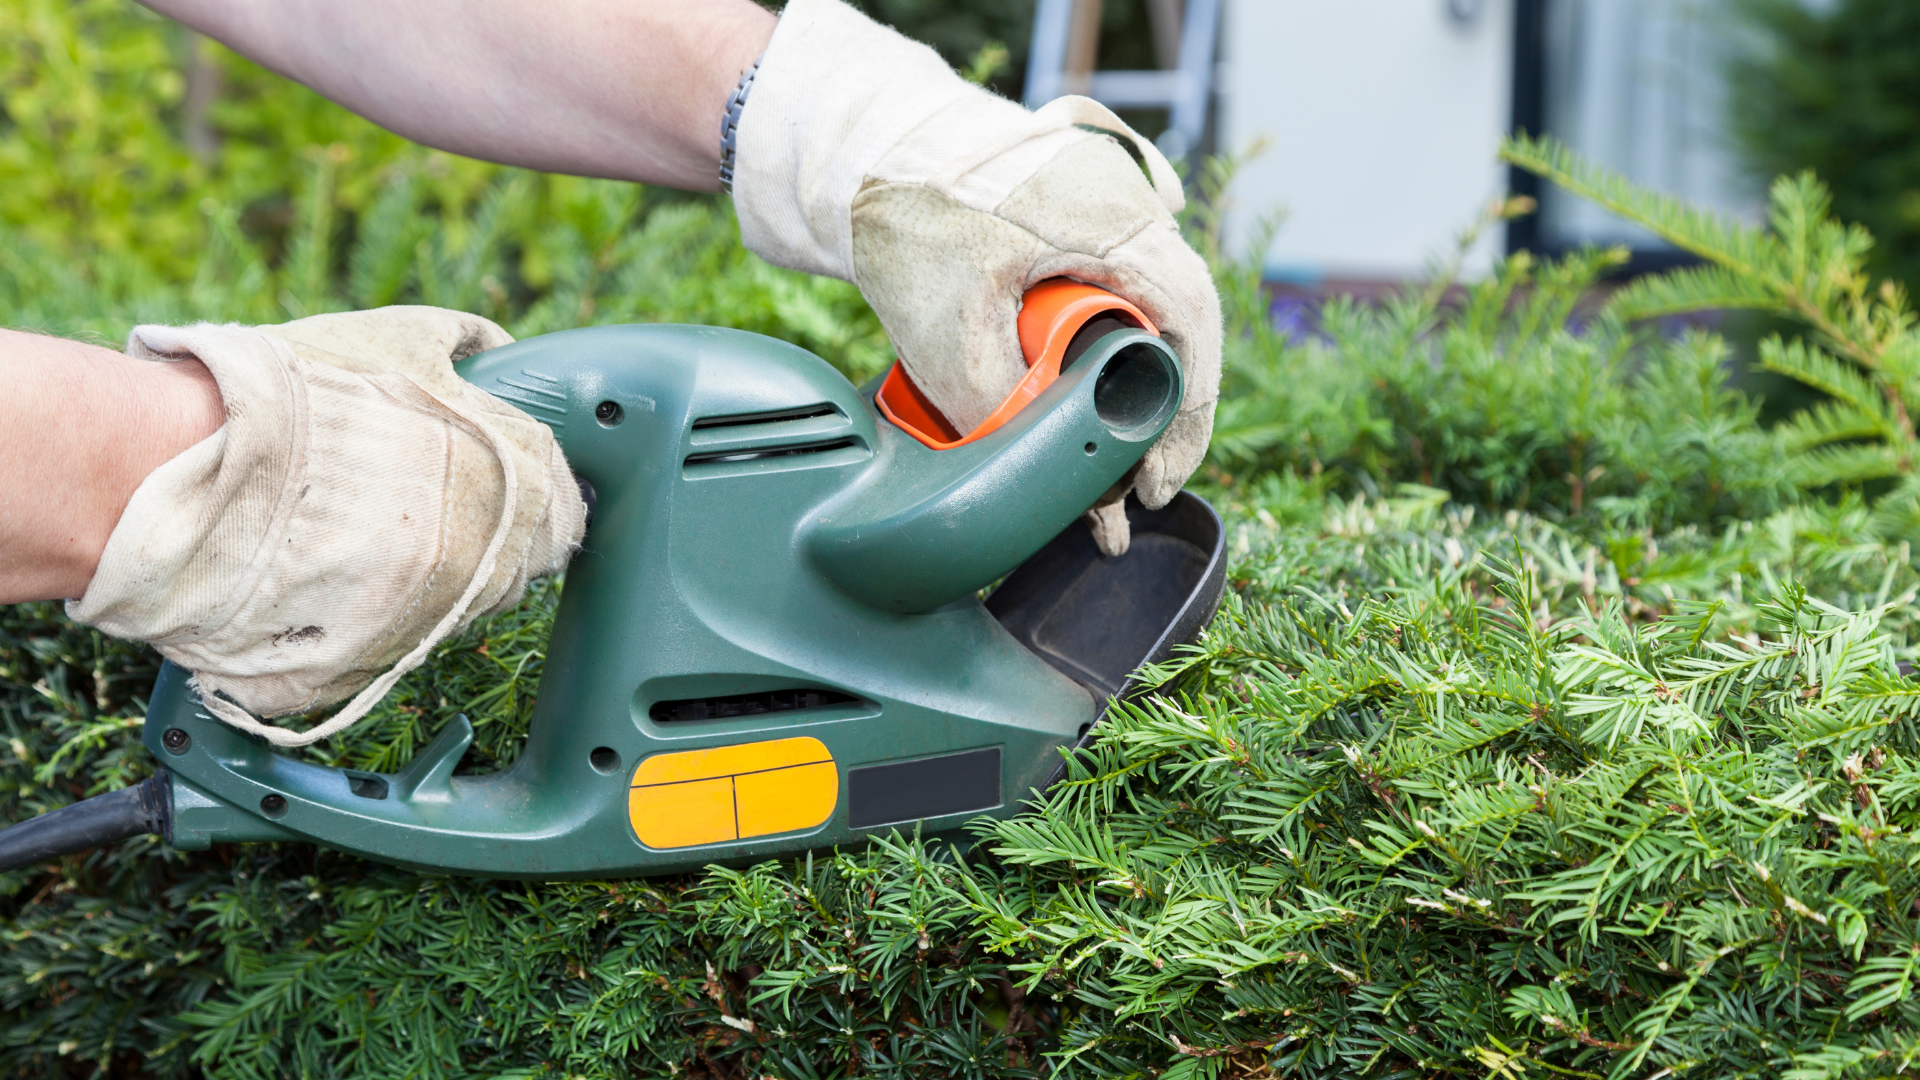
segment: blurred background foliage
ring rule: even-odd
[[[1879,242],[1870,265],[1879,273],[1920,288],[1920,5],[1907,0],[1835,0],[1831,3],[1808,3],[1803,0],[1740,0],[1734,7],[1757,33],[1756,47],[1739,55],[1732,68],[1729,125],[1753,174],[1761,180],[1810,168],[1832,187],[1836,214],[1866,227]]]
[[[487,313],[521,335],[573,325],[626,321],[716,322],[787,336],[858,374],[877,372],[891,355],[878,323],[850,284],[775,269],[744,252],[724,200],[619,183],[529,173],[420,148],[125,0],[8,0],[0,5],[0,310],[11,325],[117,341],[136,322],[192,320],[275,322],[320,311],[398,303],[430,303]]]

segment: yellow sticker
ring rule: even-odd
[[[635,771],[629,795],[630,820],[641,842],[654,849],[687,847],[812,828],[828,820],[838,800],[838,770],[822,742],[806,736],[699,750],[655,755],[642,761]]]

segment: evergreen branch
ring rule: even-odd
[[[1503,160],[1537,174],[1619,216],[1639,224],[1681,249],[1713,262],[1742,283],[1731,290],[1737,295],[1751,295],[1761,279],[1761,268],[1769,262],[1769,239],[1761,232],[1729,218],[1696,209],[1681,200],[1650,191],[1588,161],[1552,137],[1533,137],[1522,134],[1504,139],[1499,153]]]
[[[1821,446],[1803,450],[1793,463],[1792,476],[1801,486],[1811,488],[1840,484],[1858,484],[1874,480],[1906,476],[1914,470],[1911,458],[1887,446],[1875,444]]]
[[[1884,418],[1883,436],[1898,437],[1900,430],[1897,425],[1904,417],[1890,411],[1897,403],[1887,402],[1883,394],[1855,368],[1844,365],[1826,353],[1799,340],[1785,342],[1775,334],[1762,341],[1760,348],[1760,361],[1768,369],[1795,379],[1828,395],[1854,410],[1869,411]]]
[[[1681,268],[1664,273],[1643,275],[1634,279],[1611,298],[1608,305],[1624,318],[1635,321],[1701,311],[1732,309],[1771,310],[1777,305],[1775,295],[1756,284],[1751,278],[1718,265]]]

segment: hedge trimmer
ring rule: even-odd
[[[1206,502],[1185,491],[1159,511],[1128,504],[1133,541],[1125,556],[1100,556],[1082,513],[1127,474],[1174,417],[1183,386],[1177,361],[1142,312],[1102,290],[1057,279],[1028,293],[1019,328],[1029,373],[1003,406],[974,431],[955,432],[897,364],[878,385],[858,390],[824,361],[792,345],[744,332],[696,326],[612,326],[545,334],[462,362],[462,376],[551,425],[591,498],[592,522],[568,575],[524,752],[502,773],[458,775],[473,729],[458,716],[398,773],[375,773],[310,764],[209,717],[178,666],[162,667],[142,735],[161,767],[153,778],[0,831],[0,870],[153,832],[185,851],[224,841],[306,840],[400,866],[479,876],[549,879],[655,874],[849,844],[898,828],[956,837],[971,818],[1008,815],[1064,772],[1063,750],[1086,740],[1110,699],[1131,692],[1130,673],[1198,634],[1218,604],[1224,573],[1221,523]]]

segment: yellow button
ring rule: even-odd
[[[736,839],[733,780],[728,777],[665,785],[630,787],[629,804],[630,817],[643,843],[656,848],[671,848],[714,843]]]
[[[817,827],[830,817],[838,800],[838,773],[830,754],[819,740],[807,736],[651,756],[636,767],[629,797],[630,820],[640,841],[653,848],[686,847]]]
[[[837,801],[837,767],[830,761],[734,776],[738,828],[741,838],[810,828],[824,822],[831,814]]]

